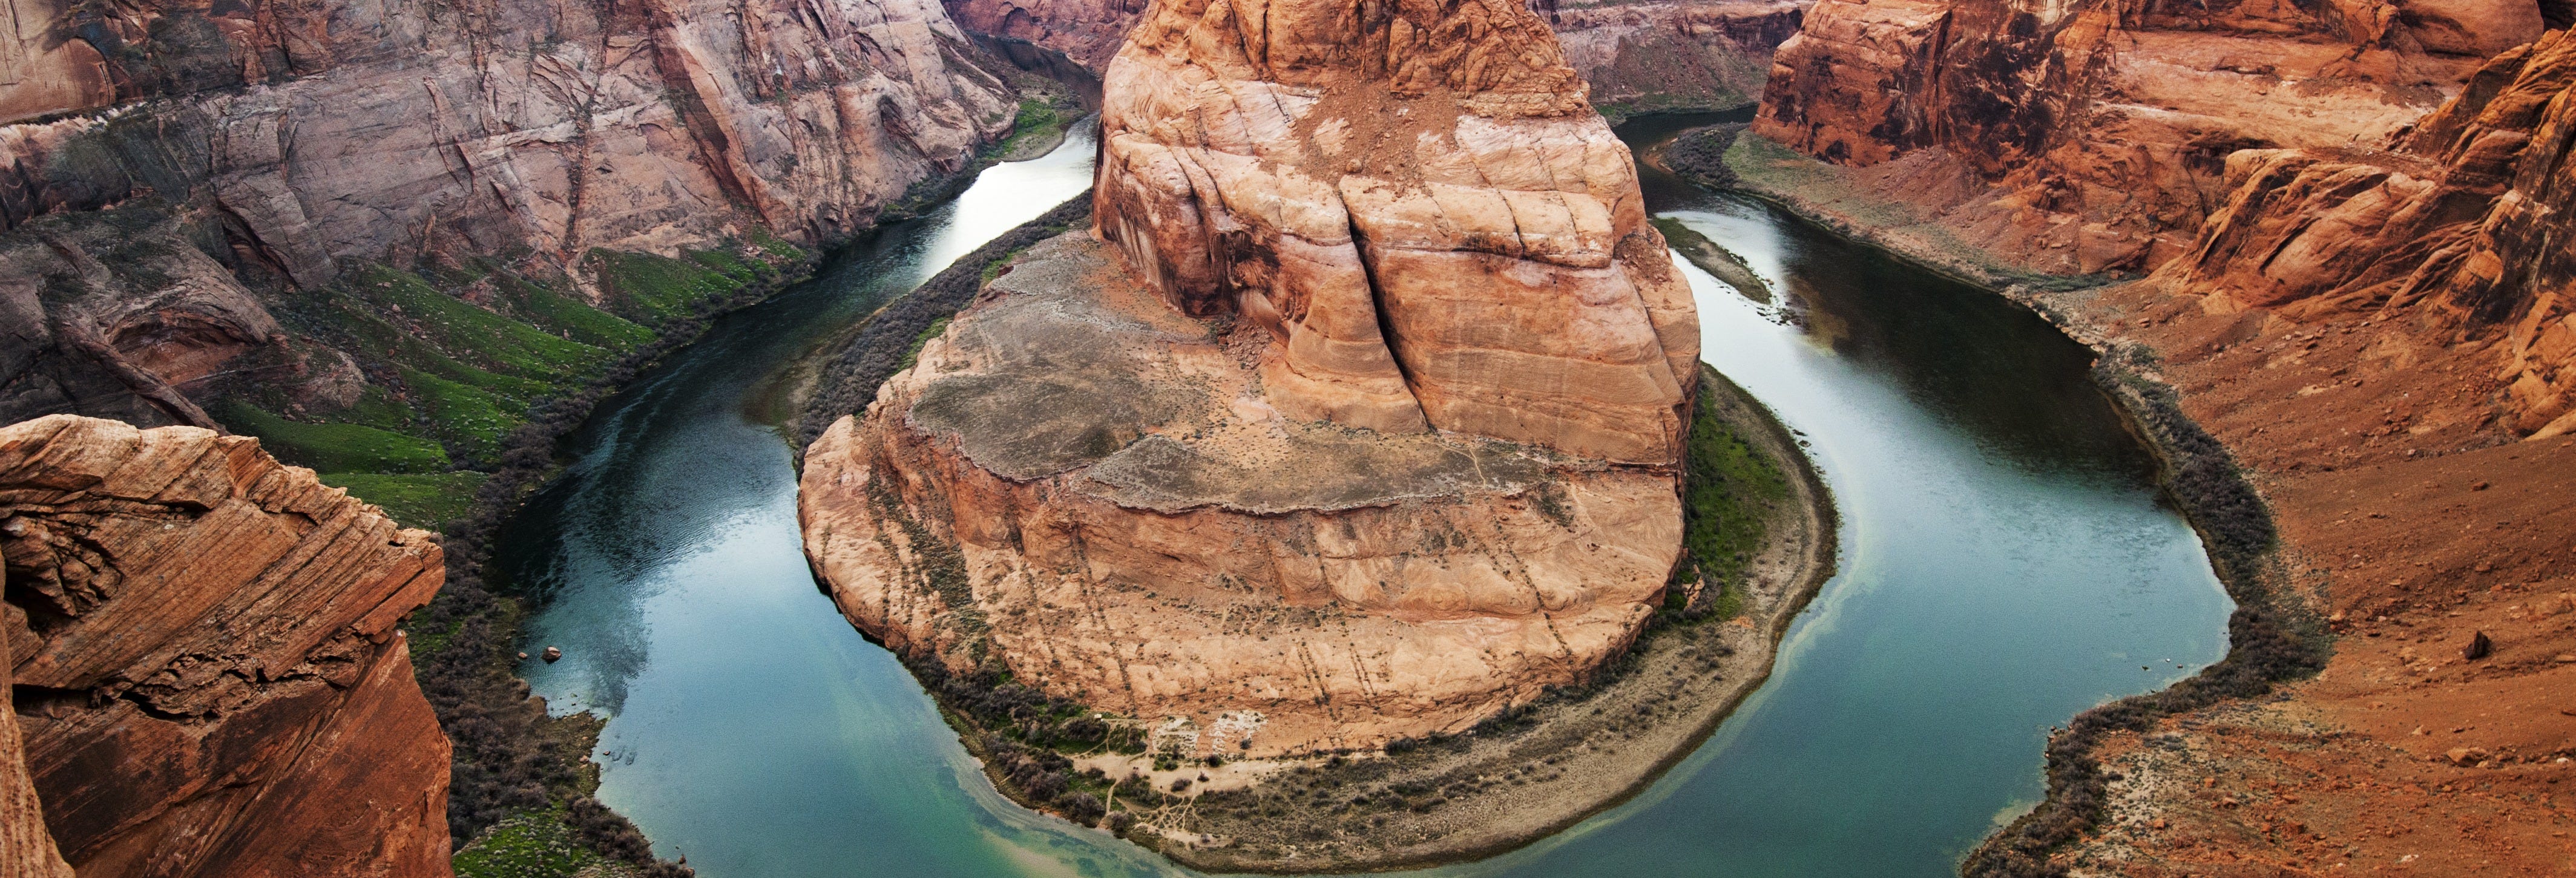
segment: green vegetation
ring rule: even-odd
[[[380,506],[406,525],[435,528],[466,511],[513,435],[547,401],[579,393],[661,338],[655,327],[696,319],[709,305],[779,277],[783,261],[804,259],[804,250],[757,229],[751,241],[674,258],[596,249],[589,255],[607,302],[595,308],[561,279],[529,277],[490,259],[413,272],[380,265],[357,266],[331,287],[292,296],[275,311],[299,336],[298,349],[307,370],[324,367],[345,352],[370,382],[355,404],[321,412],[313,399],[268,385],[253,386],[211,407],[213,415],[238,432],[259,437],[280,459],[323,472],[325,481]]]
[[[579,842],[566,819],[565,808],[558,807],[542,812],[527,812],[502,820],[453,855],[452,862],[457,878],[552,878],[580,874],[589,869],[608,870],[616,865]]]
[[[1033,158],[1051,148],[1063,138],[1066,129],[1080,113],[1070,108],[1061,107],[1054,101],[1028,97],[1021,101],[1012,132],[984,151],[1008,162]]]
[[[916,335],[902,360],[898,370],[910,368],[916,364],[920,353],[929,340],[939,337],[949,325],[951,318],[943,317],[934,320],[931,324]]]
[[[352,495],[381,507],[397,521],[411,527],[434,528],[467,512],[475,492],[488,478],[488,474],[469,470],[416,475],[336,472],[324,472],[319,477],[324,484],[347,489]]]
[[[218,407],[212,412],[239,432],[261,438],[263,447],[284,462],[323,471],[360,471],[390,473],[431,473],[446,469],[451,461],[436,443],[374,427],[339,423],[309,423],[290,421],[235,399]]]
[[[727,251],[694,251],[683,260],[651,254],[594,249],[588,256],[601,286],[610,294],[609,310],[626,319],[651,324],[683,315],[697,302],[721,298],[766,277],[765,264],[746,261]]]
[[[1714,369],[1703,369],[1700,399],[1685,452],[1684,516],[1684,558],[1679,576],[1695,572],[1719,590],[1712,601],[1713,617],[1729,618],[1741,610],[1745,567],[1764,544],[1769,521],[1781,504],[1792,498],[1787,478],[1778,465],[1722,418],[1720,407],[1734,399],[1752,399]]]

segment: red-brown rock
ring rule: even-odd
[[[441,551],[426,532],[401,529],[379,511],[266,456],[255,441],[182,426],[145,430],[110,421],[55,415],[0,429],[0,547],[6,554],[11,597],[5,620],[27,766],[55,844],[83,874],[435,876],[448,874],[445,810],[449,746],[412,677],[398,620],[428,600],[442,580]]]

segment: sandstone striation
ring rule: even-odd
[[[2306,6],[2247,2],[2126,4],[2086,2],[2033,6],[1989,0],[1822,0],[1778,52],[1755,133],[1806,154],[1867,171],[1860,177],[1882,196],[1917,206],[1968,242],[2025,269],[2058,274],[2142,273],[2181,254],[2226,193],[2226,156],[2246,148],[2330,149],[2375,146],[2453,94],[2486,54],[2538,38],[2543,24],[2537,5],[2352,2]]]
[[[441,551],[426,532],[401,529],[375,509],[263,455],[255,441],[184,426],[153,429],[73,416],[53,416],[0,428],[0,543],[9,570],[4,628],[25,768],[59,854],[86,875],[447,875],[446,791],[450,748],[413,679],[398,621],[430,598],[441,582]],[[25,840],[13,819],[11,844]]]
[[[1286,4],[1266,10],[1256,26],[1226,3],[1164,3],[1137,28],[1107,76],[1095,223],[1176,310],[1199,317],[1239,311],[1276,340],[1262,357],[1265,397],[1288,416],[1400,433],[1429,427],[1539,444],[1624,463],[1672,462],[1697,352],[1697,327],[1687,288],[1645,217],[1629,153],[1585,102],[1583,88],[1542,23],[1523,9],[1478,3],[1385,12],[1381,19],[1351,21],[1335,10]]]
[[[802,241],[853,233],[918,180],[963,167],[979,142],[1010,127],[1015,104],[1005,83],[977,65],[961,34],[934,2],[739,5],[665,0],[609,5],[512,0],[450,15],[431,4],[255,4],[206,9],[180,4],[135,4],[62,19],[12,45],[22,67],[84,71],[52,81],[67,88],[0,87],[0,118],[62,117],[0,128],[0,150],[14,169],[0,190],[0,228],[42,213],[99,208],[148,193],[183,205],[227,261],[311,288],[335,277],[344,258],[407,264],[429,253],[514,254],[568,268],[591,247],[662,252],[763,227]]]
[[[1156,723],[1176,719],[1194,751],[1255,755],[1370,746],[1465,726],[1581,675],[1625,646],[1661,594],[1679,546],[1680,510],[1669,471],[1579,464],[1528,446],[1422,432],[1398,435],[1284,417],[1266,398],[1253,363],[1269,342],[1254,325],[1194,318],[1172,310],[1106,246],[1074,233],[1035,247],[881,390],[863,418],[841,418],[808,450],[800,503],[809,554],[851,621],[905,655],[930,655],[962,671],[995,661],[1052,694]]]
[[[2421,121],[2389,151],[2244,150],[2228,157],[2230,192],[2187,256],[2168,265],[2155,279],[2177,292],[2204,297],[2216,312],[2258,307],[2300,322],[2347,313],[2404,313],[2428,318],[2431,332],[2492,338],[2504,427],[2513,433],[2542,439],[2576,431],[2576,289],[2576,259],[2557,243],[2576,204],[2576,173],[2567,168],[2576,113],[2566,98],[2576,87],[2576,41],[2555,30],[2538,42],[2500,53],[2473,76],[2464,92]]]
[[[1759,98],[1774,48],[1795,35],[1808,0],[1616,0],[1600,3],[1565,3],[1544,0],[1530,4],[1558,35],[1567,61],[1592,87],[1592,100],[1613,118],[1640,111],[1729,109],[1750,105]],[[1019,41],[1060,52],[1093,71],[1105,71],[1148,4],[1142,0],[944,0],[948,12],[965,30],[1009,41]]]

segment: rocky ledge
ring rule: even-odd
[[[16,728],[0,721],[0,873],[58,875],[65,860],[85,875],[447,875],[446,797],[450,749],[413,677],[398,620],[430,599],[442,581],[442,551],[427,532],[400,528],[378,510],[262,453],[257,441],[189,427],[142,430],[117,422],[57,415],[0,428],[0,549],[7,557],[7,604],[0,604],[0,689],[11,690]],[[40,801],[41,824],[22,821]]]

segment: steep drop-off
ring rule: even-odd
[[[1781,53],[1760,119],[1726,159],[1748,187],[1935,264],[2015,287],[2009,291],[2107,355],[2104,374],[2168,440],[2206,430],[2219,442],[2168,444],[2185,501],[2239,470],[2269,506],[2194,510],[2240,600],[2261,607],[2263,630],[2237,628],[2236,655],[2201,681],[2080,719],[2051,749],[2051,800],[1968,860],[1971,874],[2264,875],[2392,866],[2464,875],[2561,868],[2568,811],[2556,798],[2576,756],[2564,695],[2576,670],[2576,578],[2570,362],[2576,355],[2565,250],[2571,59],[2563,5],[2370,3],[2313,7],[2080,4],[2032,11],[1992,2],[1822,3]],[[2209,701],[2204,693],[2264,691],[2263,677],[2286,678],[2285,698]],[[2099,288],[2034,273],[2147,276]]]
[[[1542,20],[1518,5],[1473,1],[1354,15],[1329,4],[1160,3],[1109,68],[1093,233],[1060,236],[1019,255],[859,413],[844,413],[807,452],[800,503],[809,556],[851,621],[917,662],[1110,712],[1163,758],[1311,755],[1460,730],[1588,674],[1626,647],[1659,603],[1681,547],[1678,460],[1696,374],[1697,333],[1690,293],[1642,211],[1629,154],[1592,109]]]
[[[280,466],[252,441],[184,426],[145,430],[98,419],[54,415],[0,429],[0,546],[7,558],[6,628],[15,728],[1,724],[42,808],[41,824],[27,826],[16,758],[0,773],[11,864],[42,860],[45,830],[68,863],[89,875],[446,875],[448,744],[414,680],[397,621],[429,600],[441,583],[441,551],[426,532],[401,528],[374,508],[320,484],[308,470]]]

